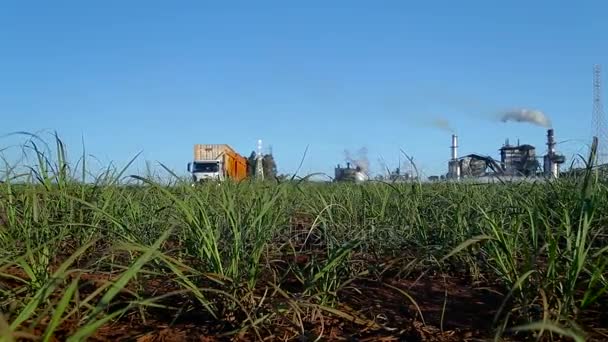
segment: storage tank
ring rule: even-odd
[[[356,171],[355,174],[355,182],[363,182],[368,180],[368,178],[366,174],[364,172],[360,171]]]

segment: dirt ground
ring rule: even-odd
[[[189,294],[172,296],[163,303],[179,309],[146,308],[144,312],[134,309],[98,329],[89,341],[129,341],[144,342],[167,341],[251,341],[255,340],[282,341],[493,341],[495,330],[493,318],[503,303],[504,291],[497,282],[474,283],[468,275],[454,271],[450,274],[420,272],[403,275],[398,271],[407,268],[408,257],[400,257],[398,263],[388,268],[381,274],[362,276],[355,279],[336,293],[336,306],[321,307],[309,298],[301,298],[302,284],[289,275],[278,283],[285,295],[273,294],[272,283],[277,284],[267,273],[254,293],[252,303],[265,302],[259,309],[272,315],[271,319],[242,333],[238,331],[246,317],[238,314],[239,310],[223,308],[224,315],[215,319]],[[143,298],[150,298],[182,289],[171,277],[142,276],[127,286],[116,299],[118,307],[132,298],[135,291]],[[588,312],[582,319],[591,335],[588,341],[608,341],[608,302]],[[105,283],[116,280],[118,272],[80,273],[79,296],[84,298]],[[74,318],[62,324],[56,332],[55,341],[63,341],[79,327]],[[282,263],[304,266],[310,261],[312,254],[319,254],[312,245],[312,250],[291,259],[283,255]],[[28,278],[22,269],[11,267],[0,271],[23,279]],[[5,277],[0,279],[0,287],[7,289],[19,286],[18,282]],[[89,254],[88,260],[80,260],[77,268],[84,269],[99,256]],[[167,253],[180,249],[180,241],[167,241]],[[378,263],[367,256],[356,256],[365,265]],[[507,335],[503,341],[523,341],[521,336]],[[44,332],[42,327],[26,332],[40,337]],[[93,249],[102,254],[107,246],[100,245]],[[71,253],[66,244],[65,255],[57,258],[64,259]],[[281,307],[289,309],[286,314],[277,314]],[[298,308],[289,307],[290,303],[296,303]],[[196,284],[202,288],[211,284]],[[279,273],[286,271],[277,266]],[[248,298],[239,298],[246,302]]]
[[[419,280],[403,280],[385,285],[372,281],[358,281],[340,293],[340,303],[337,308],[371,324],[354,323],[347,318],[326,314],[314,324],[309,321],[306,325],[308,330],[296,337],[296,341],[313,341],[321,334],[323,340],[365,341],[481,341],[491,339],[492,335],[491,326],[493,315],[501,304],[501,295],[482,289],[475,289],[456,279],[423,278]],[[217,337],[229,329],[231,325],[227,322],[218,322],[203,314],[193,312],[183,316],[173,324],[168,323],[173,319],[169,317],[148,317],[146,322],[141,321],[136,314],[129,315],[115,323],[102,327],[91,340],[98,341],[136,341],[141,342],[164,341],[216,341],[255,340],[255,335],[251,333],[238,337]],[[265,340],[282,340],[294,337],[292,332],[283,324],[272,329],[270,334],[262,335]],[[413,297],[420,309],[425,320],[420,319],[416,305],[395,287]]]
[[[315,341],[320,334],[323,341],[489,341],[493,339],[492,321],[503,300],[504,296],[492,286],[473,284],[469,280],[447,276],[420,274],[409,278],[385,277],[381,279],[358,279],[339,292],[336,308],[350,316],[343,316],[329,312],[307,311],[303,319],[304,332],[287,320],[274,319],[272,327],[267,324],[258,330],[259,336],[250,328],[245,334],[231,333],[240,326],[239,321],[245,317],[214,319],[199,305],[187,296],[178,296],[171,299],[173,306],[187,308],[183,313],[159,309],[147,310],[144,316],[134,309],[113,322],[101,327],[89,341],[134,341],[141,342],[164,341],[246,341],[263,339],[270,341],[294,340],[299,341]],[[171,292],[177,289],[169,279],[150,278],[141,283],[151,295]],[[91,274],[82,274],[81,297],[93,291],[100,284],[113,278],[109,275]],[[77,327],[75,322],[67,322],[58,329],[55,341],[64,341]],[[589,318],[597,324],[608,318],[608,310],[603,310]],[[608,340],[604,330],[594,329],[592,340]],[[14,268],[8,272],[21,277],[25,274]],[[290,285],[288,280],[281,287],[290,293]],[[506,341],[518,341],[517,336],[510,336]],[[43,331],[32,331],[34,335],[40,336]],[[11,286],[10,282],[3,281],[5,286]],[[126,290],[124,300],[129,300]],[[281,298],[270,298],[275,301]]]

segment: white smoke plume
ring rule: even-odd
[[[537,110],[532,110],[523,108],[523,109],[513,110],[501,113],[500,116],[500,120],[503,122],[513,121],[518,122],[525,122],[537,125],[542,127],[549,128],[552,126],[550,119],[541,111]]]
[[[357,151],[356,156],[353,157],[351,153],[347,150],[344,151],[346,161],[361,169],[361,171],[368,175],[369,171],[369,161],[367,155],[367,148],[363,147]]]

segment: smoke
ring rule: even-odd
[[[367,148],[363,147],[357,151],[356,155],[354,156],[347,150],[344,151],[345,157],[346,162],[352,163],[355,167],[359,167],[363,173],[368,174],[369,172],[369,161],[367,155]]]
[[[451,126],[448,120],[441,118],[437,118],[432,121],[431,125],[434,127],[447,131],[451,133],[454,133],[455,131]]]
[[[390,170],[383,157],[381,156],[380,156],[377,161],[381,171],[381,173],[386,173],[387,175],[390,174]]]
[[[525,122],[537,125],[542,127],[549,128],[552,126],[550,119],[541,111],[537,110],[532,110],[523,108],[525,109],[512,110],[504,112],[500,114],[500,120],[503,122],[513,121],[518,122]]]

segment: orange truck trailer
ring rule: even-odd
[[[192,173],[192,178],[195,183],[210,180],[224,181],[228,179],[238,181],[247,178],[248,160],[239,154],[227,144],[194,144],[194,158],[192,162],[188,163],[188,172]]]

